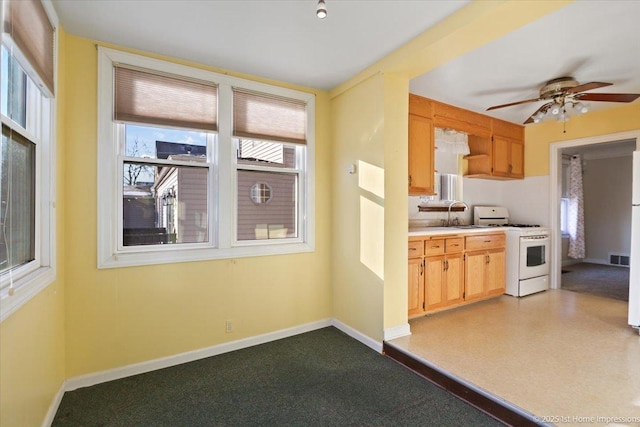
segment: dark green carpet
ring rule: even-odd
[[[495,426],[502,424],[334,328],[330,327],[265,344],[181,365],[65,393],[52,425],[56,427],[69,426],[365,426]]]

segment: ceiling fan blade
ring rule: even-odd
[[[594,93],[590,94],[577,94],[576,97],[577,98],[584,101],[595,101],[618,102],[631,102],[640,97],[640,94],[628,94],[606,93]]]
[[[505,104],[489,107],[486,111],[512,106],[527,103],[533,102],[541,100],[541,98],[537,98],[535,99],[530,99],[511,103]]]
[[[534,121],[534,117],[541,111],[549,107],[554,103],[552,102],[550,102],[543,105],[536,110],[524,123],[525,124],[533,123]]]
[[[608,86],[613,85],[613,83],[597,82],[590,82],[588,83],[582,84],[566,90],[567,93],[575,93],[587,91],[599,88]]]

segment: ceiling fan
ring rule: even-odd
[[[486,111],[527,103],[539,101],[549,101],[536,110],[523,124],[537,123],[549,115],[556,116],[561,120],[565,121],[569,113],[568,109],[578,114],[587,113],[587,107],[579,101],[591,101],[622,102],[626,103],[631,102],[640,97],[640,94],[600,93],[582,93],[587,91],[612,85],[612,83],[596,82],[592,82],[581,84],[573,77],[561,77],[548,81],[540,90],[540,97],[533,99],[529,99],[516,102],[489,107]]]

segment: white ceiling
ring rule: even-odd
[[[466,4],[469,0],[441,1],[376,1],[326,0],[328,16],[321,20],[316,17],[317,0],[157,0],[51,0],[66,32],[83,37],[147,51],[234,71],[314,88],[330,90],[390,53]]]
[[[389,1],[327,0],[328,17],[322,21],[315,17],[316,0],[207,0],[90,0],[52,0],[64,28],[70,34],[266,78],[327,90],[347,80],[465,5],[469,1],[401,0]],[[537,97],[539,88],[550,79],[572,74],[580,83],[603,81],[615,84],[592,92],[640,93],[640,0],[601,1],[579,0],[564,8],[413,80],[410,86],[411,92],[484,114],[486,107]],[[542,101],[493,111],[486,114],[517,123],[523,123]],[[621,104],[604,102],[590,102],[591,110],[616,107]]]
[[[581,83],[595,81],[611,83],[615,85],[594,90],[589,93],[640,93],[640,1],[634,0],[601,1],[579,0],[522,28],[477,49],[413,80],[410,85],[410,92],[516,123],[522,123],[545,102],[541,101],[485,112],[487,107],[538,97],[540,89],[546,81],[563,76],[573,76]],[[590,110],[617,107],[624,104],[605,102],[589,102]]]

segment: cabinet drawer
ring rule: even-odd
[[[445,252],[448,253],[454,253],[463,251],[464,247],[464,241],[462,237],[458,237],[460,238],[450,238],[446,239],[445,246]]]
[[[424,255],[424,241],[410,241],[408,244],[408,256],[409,258],[420,257]]]
[[[469,236],[465,238],[465,245],[467,251],[479,250],[496,248],[500,248],[505,246],[505,236],[502,232],[501,234],[484,235],[474,236]]]
[[[445,250],[445,239],[434,239],[425,241],[425,255],[429,256],[434,255],[439,255],[444,254]]]

